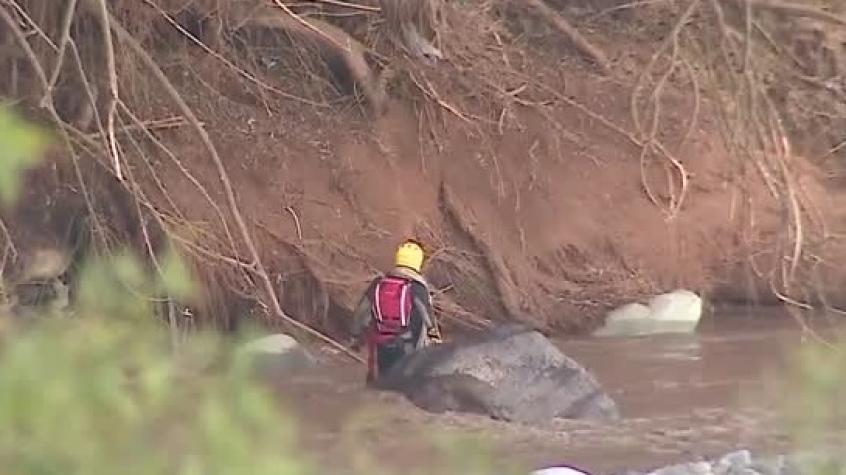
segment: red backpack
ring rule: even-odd
[[[377,283],[374,294],[372,309],[374,320],[374,335],[376,344],[388,343],[402,333],[408,328],[412,311],[413,300],[412,291],[412,283],[408,280],[400,277],[386,276]]]

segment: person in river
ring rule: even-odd
[[[368,356],[367,382],[372,383],[404,356],[431,343],[441,343],[440,332],[432,310],[432,303],[428,284],[421,273],[425,257],[423,245],[416,240],[408,239],[402,243],[396,251],[393,269],[371,281],[354,312],[352,333],[353,348],[358,350],[363,342],[367,344]]]

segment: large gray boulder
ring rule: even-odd
[[[565,355],[540,333],[520,326],[507,326],[491,330],[464,342],[454,342],[427,347],[404,358],[375,384],[378,388],[401,392],[417,406],[432,412],[466,412],[484,414],[498,419],[528,423],[538,423],[556,418],[579,419],[618,419],[619,414],[616,404],[603,390],[592,374],[576,362]]]

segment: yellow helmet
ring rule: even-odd
[[[420,273],[424,259],[424,250],[422,244],[417,241],[410,239],[408,239],[400,245],[395,254],[395,265],[398,266],[410,268]]]

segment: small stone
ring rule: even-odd
[[[285,334],[273,334],[248,342],[241,348],[242,352],[250,355],[260,371],[269,374],[277,375],[283,373],[299,370],[310,367],[316,364],[316,359],[293,338]]]
[[[697,462],[674,465],[662,468],[652,472],[648,475],[712,475],[711,463],[704,462]]]
[[[739,450],[725,455],[718,461],[714,464],[713,471],[715,475],[736,475],[742,473],[745,469],[749,468],[752,463],[752,458],[751,453],[747,450]]]

